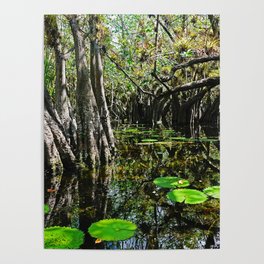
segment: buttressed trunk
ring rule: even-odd
[[[77,131],[78,151],[80,160],[86,163],[90,167],[94,167],[100,163],[106,163],[110,158],[110,153],[105,133],[101,124],[100,117],[97,105],[91,83],[87,61],[85,51],[85,43],[83,34],[78,25],[78,16],[73,15],[69,17],[68,16],[74,39],[75,53],[76,60],[77,78],[76,100],[77,114]]]
[[[56,19],[56,16],[52,15],[46,15],[45,18],[45,30],[47,38],[48,44],[53,49],[55,53],[56,71],[55,98],[55,107],[59,115],[60,119],[65,131],[67,139],[75,149],[76,143],[76,122],[73,116],[73,112],[71,104],[69,98],[67,94],[66,83],[66,59],[63,53],[62,46],[60,40],[61,38]]]
[[[106,136],[107,137],[107,141],[111,151],[114,151],[115,147],[114,137],[112,129],[110,120],[110,116],[106,100],[104,87],[103,76],[103,70],[102,59],[100,51],[98,35],[98,28],[100,21],[99,15],[91,15],[89,21],[91,37],[90,54],[91,81],[93,90],[96,100],[101,120],[102,125]]]
[[[67,140],[65,136],[63,128],[56,110],[53,109],[52,104],[47,91],[45,89],[45,97],[44,120],[44,142],[45,158],[46,156],[45,162],[46,166],[45,167],[55,172],[62,172],[63,168],[71,169],[75,169],[75,157]]]

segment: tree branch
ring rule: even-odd
[[[208,77],[210,78],[203,79],[198,81],[192,82],[179,86],[178,86],[172,90],[164,92],[158,96],[158,98],[166,96],[168,96],[175,93],[182,92],[186,91],[203,87],[213,87],[219,84],[220,82],[220,77]]]
[[[159,23],[167,34],[172,42],[175,42],[175,40],[165,25],[159,20],[158,23],[159,21]]]
[[[159,19],[159,15],[157,15],[156,22],[155,33],[156,31],[155,38],[155,54],[157,57],[157,50],[158,34]],[[156,56],[155,58],[154,64],[154,68],[153,70],[154,74],[156,74],[157,58]]]
[[[208,91],[215,87],[216,86],[209,86],[207,87],[198,93],[193,97],[187,101],[187,102],[183,104],[183,108],[184,107],[188,108],[189,107],[195,103],[199,100],[203,98]]]
[[[156,73],[157,72],[152,72],[151,75],[160,83],[169,91],[171,91],[171,90],[168,86],[167,84],[166,86],[166,83],[160,80]]]
[[[169,77],[162,78],[160,79],[164,82],[167,82],[172,79],[174,75],[177,70],[185,68],[196,64],[203,63],[211,61],[215,61],[220,60],[220,56],[218,55],[214,55],[216,56],[208,56],[204,57],[196,58],[187,62],[179,64],[177,64],[171,69],[171,73],[170,73]]]
[[[117,68],[118,69],[123,72],[123,73],[133,84],[139,91],[145,94],[147,94],[151,96],[155,97],[157,96],[152,93],[144,90],[125,72],[125,70],[110,56],[109,55],[105,50],[105,54],[109,60],[115,64]]]

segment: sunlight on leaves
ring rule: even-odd
[[[206,196],[203,192],[193,189],[179,189],[172,191],[167,194],[167,198],[174,202],[178,202],[181,203],[183,202],[187,204],[197,204],[202,203],[207,200],[207,194]]]
[[[107,241],[116,241],[125,240],[133,236],[137,228],[137,226],[133,223],[129,221],[120,219],[105,219],[92,224],[88,229],[88,231],[91,236],[100,240]]]

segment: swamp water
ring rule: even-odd
[[[168,192],[173,191],[176,187],[166,188],[157,186],[153,181],[157,178],[170,176],[180,177],[180,181],[187,180],[190,185],[181,189],[194,189],[202,192],[206,188],[220,185],[219,160],[219,137],[217,128],[203,128],[193,134],[187,129],[179,131],[171,130],[153,130],[142,127],[135,126],[122,127],[115,131],[115,136],[118,140],[117,147],[117,154],[112,165],[91,172],[85,168],[74,174],[66,172],[62,175],[45,175],[45,227],[58,226],[66,226],[79,229],[84,233],[83,243],[79,247],[83,249],[187,249],[220,248],[219,235],[220,231],[219,227],[220,203],[219,199],[209,196],[202,202],[198,204],[187,204],[183,202],[174,202],[167,197]],[[90,236],[88,229],[92,224],[103,219],[124,219],[136,224],[137,228],[132,237],[126,240],[112,241],[102,241]]]

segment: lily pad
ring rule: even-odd
[[[45,228],[44,233],[44,247],[47,249],[78,249],[83,242],[84,240],[84,233],[81,231],[75,228],[66,227],[54,226],[55,227],[51,227]]]
[[[179,141],[187,141],[190,139],[183,137],[171,137],[168,139],[172,140]]]
[[[136,133],[140,131],[136,128],[128,128],[130,129],[125,129],[121,132],[130,133]]]
[[[207,195],[200,191],[193,189],[177,189],[172,191],[167,194],[167,198],[174,202],[180,202],[180,203],[184,202],[187,204],[197,204],[202,203],[207,200]]]
[[[154,142],[154,144],[159,145],[171,145],[174,143],[170,141],[157,141],[159,142]]]
[[[136,145],[143,146],[149,146],[154,144],[154,142],[144,142],[142,143],[135,143]]]
[[[129,221],[120,219],[105,219],[92,224],[88,229],[89,234],[93,237],[104,241],[116,241],[125,240],[133,236],[137,227],[135,224]]]
[[[174,177],[168,176],[166,177],[161,177],[157,178],[153,181],[154,183],[155,184],[160,187],[167,188],[184,187],[186,187],[190,185],[189,181],[181,178],[179,177]]]
[[[176,131],[172,130],[162,130],[163,133],[174,133]]]
[[[212,186],[210,187],[209,187],[203,190],[206,195],[207,193],[207,195],[212,197],[215,198],[219,199],[220,197],[220,186]]]
[[[144,143],[156,142],[159,140],[155,139],[142,139],[141,142]]]
[[[50,209],[48,204],[44,204],[44,212],[45,214],[49,213]]]
[[[196,141],[201,142],[215,142],[219,141],[219,139],[213,138],[197,138]]]

